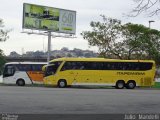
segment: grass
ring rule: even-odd
[[[160,82],[155,82],[155,86],[154,84],[153,88],[160,88]]]

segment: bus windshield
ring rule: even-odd
[[[4,77],[6,77],[13,76],[15,72],[15,69],[13,65],[6,65],[4,69],[3,76]]]
[[[47,76],[54,75],[62,62],[60,61],[56,62],[53,62],[50,64],[46,66],[46,68],[44,76],[46,77]]]

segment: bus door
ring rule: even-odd
[[[76,69],[75,62],[71,61],[68,61],[64,62],[64,63],[59,73],[58,72],[58,76],[60,76],[59,80],[60,79],[64,79],[68,81],[66,82],[69,84],[74,84],[75,85],[77,81],[77,75],[78,71]]]
[[[77,74],[76,70],[69,69],[64,66],[63,66],[59,73],[58,72],[58,76],[60,76],[59,80],[60,79],[64,79],[67,80],[67,84],[75,84],[76,82],[76,78]]]
[[[57,77],[60,75],[57,76],[56,74],[59,67],[62,62],[60,61],[56,62],[55,62],[49,65],[47,65],[45,69],[46,69],[44,72],[44,76],[47,81],[53,81],[49,83],[47,84],[52,84],[57,82],[56,79],[57,81]]]
[[[77,85],[81,79],[81,75],[80,77],[79,73],[80,75],[79,70],[72,70],[74,71],[70,71],[70,76],[72,80],[72,84],[75,85]]]

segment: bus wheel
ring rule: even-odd
[[[133,80],[129,80],[126,85],[126,88],[129,89],[134,89],[136,86],[136,82]]]
[[[116,82],[116,88],[119,89],[123,89],[125,86],[125,82],[122,80],[120,80]]]
[[[16,83],[18,86],[24,86],[25,85],[25,81],[22,79],[18,79]]]
[[[68,85],[67,84],[66,80],[59,80],[58,83],[58,87],[60,88],[64,88]]]

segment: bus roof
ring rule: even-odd
[[[117,62],[153,62],[154,64],[154,61],[152,60],[128,60],[114,59],[100,58],[57,58],[59,59],[54,59],[49,62],[60,61],[104,61]]]
[[[47,62],[10,62],[6,63],[6,65],[13,64],[47,64]]]

